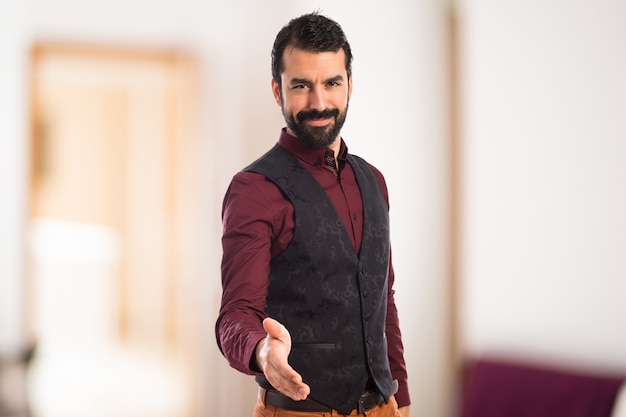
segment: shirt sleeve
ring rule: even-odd
[[[267,335],[262,326],[262,321],[266,316],[264,309],[267,291],[272,238],[274,234],[274,212],[271,201],[266,198],[268,185],[263,176],[251,173],[237,173],[233,179],[225,195],[222,210],[223,233],[222,240],[223,254],[221,270],[222,274],[222,297],[220,309],[216,324],[216,335],[218,346],[230,365],[243,373],[254,375],[260,374],[255,362],[255,349],[258,342]]]
[[[387,305],[386,328],[386,333],[388,348],[388,355],[392,377],[398,380],[398,390],[395,397],[399,407],[409,406],[411,402],[409,393],[407,369],[404,357],[404,350],[395,299],[393,286],[395,281],[395,273],[393,267],[391,252],[390,257],[388,276],[388,294]],[[389,202],[388,191],[385,180],[381,172],[372,166],[372,169],[378,180],[382,192],[389,207]]]
[[[398,380],[398,390],[395,397],[399,407],[410,405],[410,399],[406,366],[404,358],[404,351],[397,310],[395,303],[393,284],[395,277],[390,257],[390,262],[388,284],[388,298],[386,324],[386,332],[388,347],[388,354],[391,372],[393,378]]]

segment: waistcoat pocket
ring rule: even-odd
[[[337,345],[333,343],[292,343],[292,350],[335,350]]]

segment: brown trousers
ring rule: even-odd
[[[254,413],[253,417],[338,417],[347,416],[335,410],[328,412],[308,412],[284,410],[276,407],[264,404],[263,398],[259,398],[255,407]],[[348,416],[376,417],[401,417],[394,397],[392,396],[388,403],[382,403],[378,406],[362,414],[357,414],[356,409]]]

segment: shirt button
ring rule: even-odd
[[[356,220],[358,219],[358,215],[356,214],[353,215],[353,220],[357,221]]]
[[[365,289],[362,293],[363,298],[367,298],[369,294],[370,293],[366,290]]]

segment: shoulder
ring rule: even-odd
[[[275,208],[276,204],[280,204],[285,198],[276,184],[263,175],[255,172],[247,171],[240,171],[233,176],[224,195],[224,200],[222,204],[222,215],[226,211],[233,213],[245,212],[251,214],[257,211],[267,213],[273,212]]]
[[[387,186],[385,178],[382,172],[378,168],[361,157],[353,154],[349,154],[349,158],[365,167],[369,168],[372,172],[376,178],[386,199],[387,197]]]
[[[263,175],[254,172],[240,171],[233,176],[224,196],[223,205],[223,212],[230,208],[239,211],[245,208],[251,208],[256,207],[257,209],[263,206],[269,206],[273,196],[280,193],[276,186]]]
[[[386,189],[386,181],[383,174],[382,173],[378,168],[373,165],[368,163],[368,165],[376,177],[379,183]]]
[[[388,209],[389,207],[389,194],[385,178],[381,171],[376,167],[361,157],[353,154],[348,154],[348,158],[365,168],[369,168],[374,175],[376,179],[383,196],[387,204]]]
[[[253,172],[245,171],[240,171],[233,176],[226,192],[226,196],[243,193],[244,194],[248,194],[252,191],[258,191],[271,184],[264,175]]]
[[[278,188],[273,181],[272,181],[263,173],[243,170],[234,174],[228,187],[227,194],[236,191],[241,191],[246,193],[253,192],[267,192],[273,190],[278,190]],[[254,198],[254,195],[247,195],[250,197]]]

